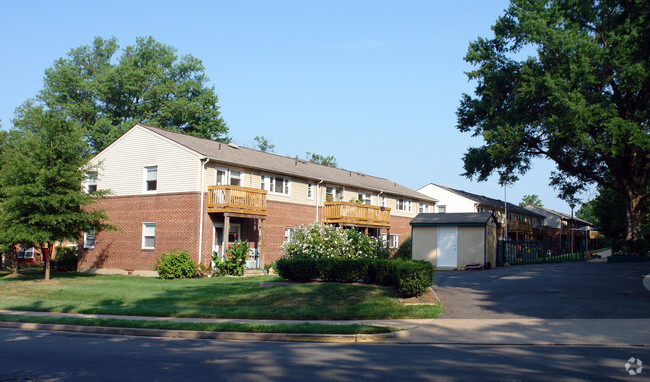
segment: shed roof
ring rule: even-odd
[[[495,219],[492,213],[419,213],[410,223],[411,226],[437,226],[441,225],[464,226],[486,226],[491,219]]]
[[[404,196],[419,200],[437,202],[436,199],[428,196],[384,178],[376,177],[359,172],[326,166],[309,162],[305,160],[288,157],[202,138],[145,125],[137,124],[141,127],[160,135],[204,156],[216,161],[253,168],[274,173],[297,176],[318,181],[322,180],[339,185],[350,186],[368,190],[375,190],[390,194]]]

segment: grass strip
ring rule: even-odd
[[[54,324],[132,328],[199,331],[220,332],[274,333],[326,334],[379,334],[395,332],[399,329],[388,327],[374,326],[359,324],[320,324],[316,323],[284,324],[221,323],[201,323],[166,321],[150,321],[98,318],[88,319],[73,317],[44,317],[32,316],[0,315],[0,321],[11,322]]]

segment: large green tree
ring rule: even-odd
[[[542,201],[541,200],[538,195],[534,194],[530,194],[532,195],[523,195],[522,200],[519,204],[519,206],[524,207],[527,205],[531,205],[539,207],[543,207]]]
[[[70,119],[78,122],[86,131],[86,138],[94,153],[100,151],[137,123],[144,123],[209,139],[228,141],[228,128],[221,116],[217,105],[218,99],[213,87],[207,86],[208,80],[201,61],[189,55],[178,58],[175,49],[156,41],[151,37],[137,39],[135,45],[127,46],[118,57],[119,46],[116,38],[106,39],[97,36],[92,45],[72,49],[65,58],[58,59],[53,66],[45,71],[44,86],[36,98],[37,104],[57,112],[64,111]]]
[[[641,222],[642,202],[650,197],[646,187],[650,162],[650,4],[647,0],[512,0],[510,5],[493,27],[494,37],[479,39],[471,43],[465,60],[477,67],[467,75],[477,82],[474,96],[463,95],[458,112],[458,129],[484,138],[484,146],[470,148],[464,157],[465,175],[485,181],[495,170],[501,174],[501,180],[510,180],[530,170],[532,158],[543,157],[554,161],[558,168],[552,175],[551,184],[559,190],[562,198],[570,199],[586,186],[595,184],[615,190],[624,197],[626,217],[626,240],[636,239]]]
[[[87,145],[84,139],[83,130],[77,123],[62,117],[52,110],[45,110],[41,107],[29,107],[14,124],[14,129],[10,131],[0,154],[0,243],[13,245],[18,244],[37,246],[46,244],[51,251],[56,242],[71,241],[76,242],[83,231],[98,231],[111,228],[103,211],[93,207],[107,192],[85,193],[81,186],[84,176],[93,169],[87,168]],[[50,279],[50,263],[46,261],[45,280]]]

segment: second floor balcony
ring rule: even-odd
[[[508,223],[507,228],[508,232],[517,233],[531,233],[533,232],[532,227],[532,223],[528,222],[518,221],[508,221]]]
[[[324,211],[324,217],[326,222],[334,224],[340,224],[345,226],[384,228],[389,228],[391,224],[390,219],[390,208],[361,204],[353,202],[348,202],[341,201],[337,202],[325,202]]]
[[[230,213],[263,217],[267,216],[266,199],[267,190],[265,190],[229,185],[208,186],[208,213]]]

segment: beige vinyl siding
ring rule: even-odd
[[[430,262],[435,265],[437,264],[437,242],[438,226],[428,226],[426,227],[414,227],[412,233],[412,258],[415,260],[425,260]]]
[[[472,226],[460,226],[458,229],[458,265],[462,266],[473,263],[483,263],[485,254],[485,227],[483,226],[478,227]]]
[[[144,193],[144,168],[150,166],[158,166],[157,175],[157,193],[187,192],[198,191],[200,187],[200,158],[192,152],[160,136],[142,128],[134,128],[128,133],[122,136],[119,141],[110,146],[93,159],[93,163],[98,165],[98,189],[110,189],[113,195],[135,195]]]

